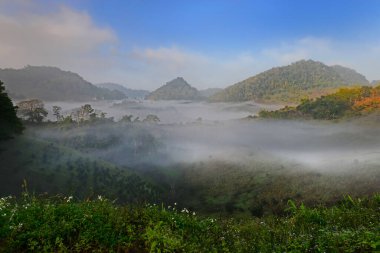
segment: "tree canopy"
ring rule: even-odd
[[[17,108],[13,106],[11,99],[10,99],[5,91],[4,83],[0,81],[0,141],[3,140],[11,138],[16,134],[21,134],[24,128],[22,124],[20,119],[17,116]]]
[[[37,99],[32,99],[30,100],[22,101],[17,104],[17,105],[19,109],[19,113],[26,121],[34,123],[38,123],[42,122],[45,117],[46,117],[48,113],[44,107],[44,103],[41,100]]]

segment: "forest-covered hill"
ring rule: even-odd
[[[237,102],[253,100],[260,102],[299,102],[302,98],[309,97],[314,97],[330,93],[339,86],[348,86],[356,84],[365,85],[369,84],[365,77],[353,70],[340,66],[328,66],[320,62],[309,60],[301,60],[290,65],[282,67],[273,68],[228,87],[222,91],[217,93],[210,98],[210,101],[217,102]]]
[[[195,88],[191,86],[181,77],[177,77],[164,85],[157,89],[147,96],[148,99],[153,100],[196,100],[201,98],[199,91]]]
[[[84,101],[108,99],[122,99],[127,97],[122,92],[98,87],[85,80],[79,75],[73,72],[65,71],[55,67],[35,66],[28,66],[22,69],[0,69],[0,78],[4,83],[9,96],[15,99],[26,99],[34,98],[41,99],[45,101]]]

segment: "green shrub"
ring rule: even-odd
[[[140,206],[118,206],[100,196],[96,200],[76,201],[71,197],[35,197],[25,193],[21,199],[9,197],[0,199],[0,251],[9,252],[131,252],[295,252],[367,252],[380,250],[380,195],[364,199],[353,199],[347,196],[343,202],[333,207],[308,208],[289,200],[288,217],[269,216],[248,219],[214,218],[200,216],[186,209],[178,210],[174,207],[167,207],[154,205]]]

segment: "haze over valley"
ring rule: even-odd
[[[265,1],[175,2],[108,1],[0,1],[0,182],[0,251],[9,252],[376,252],[380,250],[380,86],[378,32],[380,6],[377,2],[339,1],[335,2]]]

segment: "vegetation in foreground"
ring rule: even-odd
[[[333,207],[308,208],[303,205],[297,206],[289,200],[288,216],[271,216],[240,220],[234,219],[202,217],[186,209],[177,210],[175,204],[171,207],[149,205],[142,207],[118,206],[100,196],[96,200],[76,201],[71,197],[59,198],[36,197],[24,193],[20,200],[9,197],[0,199],[0,250],[7,252],[24,251],[39,252],[66,251],[87,252],[91,251],[110,252],[286,252],[367,252],[380,250],[380,195],[375,195],[371,198],[353,200],[348,195],[343,202]]]

